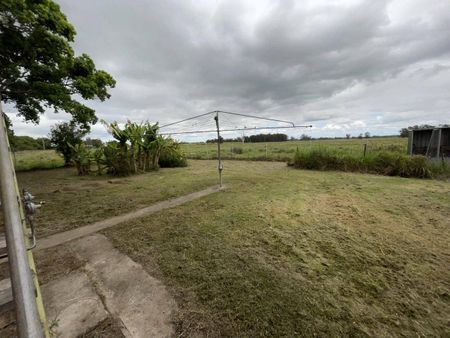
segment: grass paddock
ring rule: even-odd
[[[365,148],[367,154],[377,153],[383,151],[406,154],[407,142],[407,138],[393,137],[385,137],[381,138],[353,139],[334,139],[322,140],[300,141],[246,143],[234,142],[226,142],[221,144],[221,154],[224,159],[247,160],[287,161],[292,160],[297,149],[301,151],[308,151],[320,149],[325,149],[330,152],[355,156],[363,156]],[[187,144],[182,144],[182,149],[189,159],[213,159],[217,158],[217,144],[213,143],[189,143]]]
[[[448,181],[410,179],[352,173],[297,170],[277,162],[224,161],[224,181],[227,189],[219,193],[103,231],[118,248],[144,267],[150,274],[161,279],[176,298],[179,309],[174,319],[179,336],[281,337],[305,336],[334,337],[338,336],[377,337],[444,336],[448,333],[450,306],[450,251],[449,247],[450,185]],[[38,235],[42,236],[84,225],[97,220],[138,209],[151,203],[197,190],[217,182],[217,161],[190,161],[187,168],[167,169],[127,178],[113,179],[105,177],[77,177],[73,168],[18,173],[20,186],[28,187],[38,200],[46,200],[37,217]]]
[[[12,156],[16,171],[26,171],[44,169],[50,169],[59,168],[64,166],[64,161],[62,157],[57,153],[53,150],[28,150],[22,151],[15,152]]]

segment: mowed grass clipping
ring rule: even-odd
[[[450,182],[344,173],[295,170],[280,163],[226,161],[223,181],[229,186],[223,192],[104,231],[118,248],[140,263],[153,275],[160,277],[178,298],[177,330],[180,336],[279,337],[309,336],[332,337],[342,336],[375,337],[445,336],[448,332],[450,307],[450,231]],[[215,162],[203,161],[204,166],[215,166]]]

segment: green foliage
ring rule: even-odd
[[[399,132],[400,137],[406,138],[407,136],[408,138],[409,133],[409,129],[407,128],[402,128]]]
[[[13,145],[12,142],[14,134],[14,132],[11,127],[12,127],[12,123],[8,116],[4,113],[2,113],[2,116],[4,119],[7,131],[8,136],[11,146]]]
[[[42,147],[38,149],[50,149],[52,148],[51,141],[49,138],[45,137],[39,137],[41,138],[36,138],[36,142]]]
[[[10,137],[10,141],[11,147],[14,151],[33,150],[43,149],[42,148],[42,144],[38,145],[40,144],[33,138],[29,136],[17,136],[13,135],[15,136]]]
[[[127,154],[126,149],[117,142],[113,141],[107,143],[103,149],[104,159],[104,163],[107,169],[107,173],[116,176],[126,176],[131,173]]]
[[[242,147],[232,147],[231,150],[233,154],[243,154],[244,151]]]
[[[412,156],[391,152],[379,152],[367,155],[366,157],[333,152],[325,148],[321,149],[316,149],[309,151],[301,151],[297,148],[292,165],[297,168],[319,170],[333,170],[374,173],[390,176],[412,177],[421,178],[430,178],[439,175],[445,175],[450,176],[450,170],[445,162],[439,165],[430,161],[425,156]]]
[[[151,167],[153,169],[159,169],[159,159],[161,155],[162,152],[174,152],[176,151],[175,147],[175,142],[170,138],[166,138],[160,135],[158,135],[155,140],[151,143],[151,155],[152,160]]]
[[[35,138],[28,136],[19,136],[14,135],[10,136],[10,145],[14,151],[35,150],[39,150],[50,149],[52,148],[50,139],[46,138]]]
[[[71,44],[76,33],[74,27],[69,23],[57,4],[50,0],[1,0],[0,7],[0,90],[3,102],[14,103],[19,113],[26,121],[39,122],[39,116],[48,107],[53,107],[56,111],[62,110],[72,115],[73,120],[87,128],[89,124],[97,122],[94,110],[77,101],[73,98],[78,96],[84,99],[98,99],[102,101],[110,97],[107,89],[115,86],[115,80],[105,71],[96,69],[94,63],[88,55],[75,56]]]
[[[171,149],[169,149],[162,151],[159,160],[159,167],[164,168],[182,167],[186,167],[187,165],[187,160],[183,153],[179,150],[178,144],[174,144],[176,145]]]
[[[95,148],[92,153],[93,160],[94,160],[97,166],[97,173],[98,175],[102,175],[103,171],[103,166],[105,162],[104,147],[103,142],[99,147]]]
[[[78,144],[82,143],[82,137],[86,135],[88,131],[81,126],[73,122],[67,123],[57,124],[51,128],[50,136],[51,142],[57,151],[64,157],[65,165],[71,164],[74,153],[74,147]]]
[[[101,120],[102,124],[106,127],[107,131],[113,136],[113,138],[117,140],[120,145],[121,146],[125,146],[128,139],[128,136],[126,132],[119,127],[117,122],[113,122],[109,124],[104,120]]]
[[[168,138],[158,135],[158,124],[144,123],[135,123],[128,121],[122,130],[115,121],[109,124],[103,120],[102,122],[109,132],[117,141],[109,144],[104,148],[105,158],[105,164],[108,169],[108,173],[115,175],[127,175],[159,169],[161,163],[165,166],[175,167],[176,166],[187,166],[186,160],[182,154],[178,144],[170,138]],[[163,156],[162,162],[159,160]]]
[[[78,176],[83,176],[89,174],[90,170],[91,163],[93,159],[93,156],[84,143],[79,143],[74,145],[69,144],[69,146],[72,150],[72,161],[75,165],[77,169]]]
[[[3,116],[5,120],[9,142],[12,150],[15,151],[33,150],[50,149],[51,145],[49,138],[39,138],[35,139],[29,136],[16,136],[12,128],[12,123],[8,116],[3,112]]]
[[[300,140],[311,140],[312,138],[312,137],[306,134],[302,134],[300,137]]]
[[[132,172],[130,165],[130,160],[128,152],[128,147],[127,143],[129,136],[126,129],[121,129],[116,121],[109,124],[103,120],[101,122],[104,124],[107,130],[116,140],[116,142],[109,142],[104,149],[105,160],[105,164],[107,168],[107,172],[112,175],[123,176],[131,174]]]
[[[84,141],[85,145],[92,148],[98,148],[103,146],[103,144],[102,140],[98,139],[92,139],[89,137],[87,137]]]

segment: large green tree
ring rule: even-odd
[[[0,94],[3,102],[14,104],[20,114],[27,121],[38,123],[40,114],[44,112],[46,108],[53,108],[55,112],[64,111],[72,115],[74,121],[88,129],[89,125],[97,121],[95,111],[79,102],[75,98],[104,100],[110,97],[108,89],[115,86],[115,81],[112,76],[102,70],[97,70],[93,61],[88,55],[84,54],[76,57],[71,46],[76,33],[74,27],[70,24],[58,5],[50,0],[0,0]]]
[[[72,122],[68,123],[66,122],[57,124],[51,128],[50,135],[50,140],[52,145],[63,157],[66,165],[70,165],[72,161],[75,151],[74,147],[82,143],[82,139],[87,133],[86,129],[81,127],[76,123]]]

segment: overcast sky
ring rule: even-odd
[[[384,1],[380,0],[340,1],[265,1],[261,0],[247,1],[182,0],[178,1],[57,0],[77,31],[74,48],[77,53],[85,52],[93,58],[98,68],[107,70],[118,81],[109,101],[87,103],[96,109],[98,116],[109,121],[144,120],[159,121],[163,124],[194,115],[218,109],[291,120],[299,124],[313,124],[314,128],[307,133],[314,136],[343,136],[347,133],[354,135],[367,131],[373,134],[395,134],[401,127],[422,123],[437,124],[450,122],[450,0]],[[20,119],[14,118],[16,134],[47,135],[51,125],[68,117],[50,112],[42,117],[40,126],[20,123]],[[93,127],[93,136],[105,138],[106,134],[102,125]],[[293,135],[300,135],[304,130],[296,130]]]

